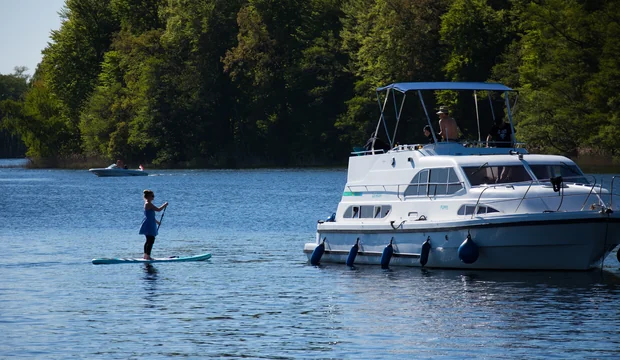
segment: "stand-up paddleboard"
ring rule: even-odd
[[[203,261],[211,258],[211,253],[207,253],[199,255],[184,257],[153,258],[153,260],[148,260],[141,258],[103,258],[93,259],[92,262],[94,264],[111,264],[134,263],[148,263],[171,262],[182,262]]]

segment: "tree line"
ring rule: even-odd
[[[376,88],[396,81],[498,81],[520,91],[515,118],[518,139],[542,151],[569,153],[588,150],[615,154],[620,141],[620,7],[617,0],[138,0],[67,0],[61,14],[62,26],[53,32],[33,77],[25,76],[23,68],[17,68],[14,74],[0,75],[0,141],[13,145],[0,150],[13,153],[26,150],[27,157],[46,158],[80,155],[166,165],[229,167],[266,165],[291,166],[343,163],[352,147],[365,144],[378,119]],[[432,108],[440,103],[451,107],[457,119],[472,109],[471,96],[442,92],[426,101]],[[421,136],[421,126],[402,132],[402,137]],[[422,139],[401,138],[396,141],[411,142]],[[460,125],[470,131],[471,121]]]

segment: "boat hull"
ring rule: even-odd
[[[348,229],[331,224],[327,226],[319,225],[316,242],[307,244],[304,249],[309,259],[315,247],[325,238],[325,251],[320,262],[345,263],[351,248],[359,237],[359,250],[355,259],[355,264],[380,264],[383,251],[392,240],[394,253],[390,261],[390,265],[399,266],[421,266],[422,244],[428,239],[431,245],[425,267],[434,268],[523,270],[585,270],[600,267],[603,261],[620,242],[620,218],[605,217],[596,213],[590,213],[586,216],[581,212],[578,216],[570,217],[553,214],[531,217],[519,216],[512,219],[476,219],[438,224],[413,224],[409,226],[400,226],[395,229],[391,226],[381,228],[377,226],[360,229]],[[459,248],[469,234],[478,247],[478,258],[473,263],[467,264],[459,258]]]
[[[121,169],[99,168],[92,168],[94,169],[89,169],[89,171],[99,177],[115,177],[138,176],[146,176],[149,174],[146,172],[141,170],[125,169]]]

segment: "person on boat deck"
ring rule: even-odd
[[[429,144],[430,144],[434,143],[434,139],[432,135],[431,128],[429,125],[425,125],[423,129],[424,136],[427,138]]]
[[[155,238],[158,234],[158,226],[161,223],[155,219],[155,213],[163,210],[168,206],[168,202],[166,202],[159,207],[155,206],[152,202],[155,196],[153,191],[147,189],[143,191],[144,203],[144,217],[139,232],[140,235],[145,235],[146,239],[144,246],[144,259],[152,260],[151,255],[152,248],[154,244]]]
[[[445,141],[456,141],[458,138],[458,127],[455,120],[449,114],[448,107],[442,105],[437,113],[439,117],[439,125],[440,131],[438,135]]]
[[[508,148],[513,147],[512,130],[510,124],[505,122],[501,119],[495,119],[495,124],[491,128],[488,134],[487,138],[487,142],[486,146],[494,145],[499,148]]]

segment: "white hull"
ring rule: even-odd
[[[94,168],[88,170],[93,173],[99,177],[111,177],[132,176],[146,176],[149,174],[146,172],[141,170],[125,169],[101,168]]]
[[[401,227],[395,230],[388,226],[369,226],[362,230],[348,229],[335,223],[327,223],[319,225],[316,242],[306,244],[304,251],[310,258],[315,247],[325,238],[325,252],[320,261],[324,263],[345,263],[351,248],[359,237],[361,245],[354,264],[380,264],[382,252],[392,239],[394,252],[389,266],[421,266],[420,259],[422,244],[430,238],[431,247],[425,267],[434,268],[524,270],[585,270],[600,267],[601,263],[620,241],[620,218],[593,213],[586,214],[582,212],[572,216],[560,213],[521,216],[514,215],[493,219],[476,219],[436,223],[423,222]],[[459,259],[458,249],[469,233],[479,248],[479,257],[473,264],[467,264]]]

